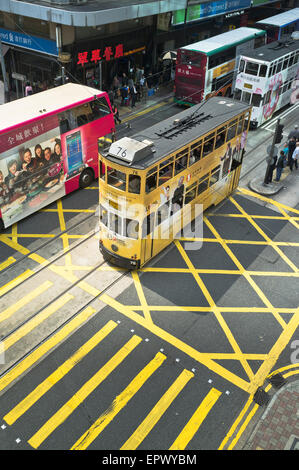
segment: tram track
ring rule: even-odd
[[[21,321],[15,326],[0,335],[0,339],[4,347],[4,354],[6,355],[5,344],[12,344],[11,339],[21,337],[15,343],[19,343],[17,352],[12,354],[12,359],[7,361],[0,371],[0,378],[7,374],[26,358],[36,350],[39,346],[52,337],[61,329],[79,315],[82,311],[96,303],[101,296],[115,286],[126,277],[130,275],[130,271],[120,272],[116,268],[114,272],[119,274],[106,285],[90,298],[82,303],[79,308],[72,312],[64,318],[60,319],[60,323],[55,325],[50,331],[43,331],[41,336],[37,338],[34,344],[29,341],[25,349],[20,351],[20,342],[24,336],[21,331],[25,331],[27,326],[34,323],[43,312],[61,299],[70,294],[73,289],[80,287],[80,283],[84,283],[93,276],[96,272],[109,265],[102,259],[85,274],[64,288],[54,297]],[[26,282],[30,281],[33,277],[43,273],[46,269],[50,269],[65,257],[73,253],[77,248],[82,249],[86,243],[90,242],[92,238],[95,238],[95,230],[83,235],[84,238],[74,243],[67,249],[60,251],[58,255],[53,256],[50,260],[45,259],[45,262],[33,271],[32,275],[10,289],[1,296],[1,300],[10,294],[18,288],[26,291]],[[91,214],[83,219],[57,234],[50,240],[18,259],[14,264],[9,266],[2,270],[2,274],[8,272],[12,267],[36,254],[43,249],[47,248],[65,234],[77,228],[95,215]],[[250,155],[257,154],[259,150],[274,138],[272,134],[255,147],[248,151],[245,158],[250,158]],[[253,171],[261,165],[265,165],[265,159],[255,161],[241,176],[240,181],[244,180]],[[65,266],[58,266],[62,271]],[[95,314],[100,310],[96,307]],[[14,349],[10,345],[8,349]]]
[[[52,337],[62,328],[78,316],[83,311],[97,303],[98,298],[111,289],[120,281],[129,275],[130,271],[125,271],[113,270],[113,279],[99,287],[95,288],[90,284],[92,291],[92,295],[80,302],[78,308],[78,296],[71,293],[82,284],[92,280],[95,275],[102,267],[107,267],[107,262],[101,259],[85,274],[62,290],[41,307],[36,309],[28,316],[20,321],[1,335],[2,352],[5,357],[5,362],[0,369],[0,378],[4,376],[38,348],[46,341]],[[56,304],[65,307],[70,306],[63,311],[57,311],[52,307]],[[21,291],[25,289],[26,280],[18,286]],[[64,299],[68,299],[69,303],[64,303]],[[98,311],[99,307],[95,307],[95,313]],[[91,237],[83,242],[89,242]],[[1,313],[0,315],[0,325],[1,323]],[[72,297],[74,301],[72,305]],[[50,314],[46,313],[50,310]]]

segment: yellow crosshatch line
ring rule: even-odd
[[[171,344],[224,378],[249,393],[254,393],[256,387],[261,385],[283,349],[299,324],[299,309],[291,308],[274,308],[264,292],[256,284],[251,276],[281,276],[298,278],[299,270],[291,260],[279,248],[284,246],[293,247],[299,246],[299,242],[288,242],[272,241],[260,227],[256,221],[264,219],[283,220],[292,223],[293,227],[298,228],[297,222],[299,211],[267,198],[262,197],[243,188],[238,188],[237,194],[248,195],[274,204],[280,211],[281,215],[273,216],[249,215],[233,197],[229,198],[239,211],[239,214],[210,214],[214,217],[228,217],[246,219],[265,240],[231,240],[221,238],[209,219],[209,213],[205,217],[205,222],[215,238],[199,238],[200,241],[220,244],[235,265],[235,269],[200,269],[194,267],[182,246],[181,242],[191,239],[183,238],[174,242],[186,263],[187,268],[167,268],[145,267],[133,273],[132,276],[138,297],[141,305],[124,305],[100,291],[84,281],[77,286],[94,296],[99,295],[102,301],[116,310],[144,327],[158,337]],[[198,351],[153,323],[151,311],[190,311],[213,312],[218,321],[232,348],[233,353],[207,353]],[[208,301],[209,307],[153,305],[147,303],[139,273],[143,272],[162,272],[191,273]],[[222,316],[223,312],[249,312],[253,315],[264,313],[271,315],[276,319],[281,328],[281,334],[268,354],[250,354],[242,352],[237,341]],[[205,273],[243,276],[263,302],[265,307],[225,307],[217,305],[204,283],[200,275]],[[261,271],[246,270],[228,246],[232,244],[238,244],[264,246],[271,246],[276,252],[288,265],[291,270],[287,272]],[[0,235],[0,241],[23,254],[28,254],[29,250],[17,242],[20,237],[45,237],[51,234],[19,234],[15,226],[10,234]],[[72,264],[71,255],[64,266],[51,266],[52,271],[73,283],[77,278],[72,272],[78,270],[88,270],[91,266],[77,266]],[[239,377],[215,361],[226,359],[239,361],[248,376],[247,381]],[[65,230],[64,213],[72,210],[64,210],[61,201],[55,209],[42,209],[59,213],[60,229]],[[248,364],[249,360],[260,360],[262,364],[255,375]],[[63,240],[64,250],[68,249],[69,238],[84,237],[79,235],[75,236],[66,234]],[[4,293],[9,291],[11,286],[17,285],[20,281],[16,278],[2,288]],[[33,253],[29,256],[38,263],[47,263],[46,259]],[[109,266],[103,266],[98,270],[109,271],[122,269]],[[280,314],[291,314],[291,319],[286,323]],[[286,211],[297,214],[293,218]],[[6,263],[1,263],[0,268],[4,269]],[[77,212],[89,212],[86,210],[77,210]],[[15,262],[13,257],[10,262]]]

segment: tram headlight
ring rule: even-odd
[[[117,252],[118,250],[118,246],[114,244],[113,245],[112,243],[111,248],[114,252]]]

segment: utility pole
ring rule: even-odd
[[[271,165],[272,165],[274,161],[274,157],[278,155],[277,149],[274,145],[281,142],[283,138],[283,134],[282,134],[284,126],[284,125],[280,124],[280,120],[278,117],[277,121],[273,139],[269,152],[268,156],[266,159],[268,164],[267,167],[264,179],[263,185],[267,185],[268,183],[268,179]]]

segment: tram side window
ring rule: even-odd
[[[186,188],[185,201],[184,200],[185,205],[189,203],[193,200],[194,200],[196,196],[196,192],[197,182]]]
[[[277,66],[276,73],[280,72],[282,68],[282,61],[279,61],[277,64]]]
[[[154,168],[148,171],[146,181],[146,193],[149,193],[155,189],[156,189],[157,185],[157,167],[154,167]]]
[[[138,239],[139,229],[139,223],[137,220],[131,219],[125,219],[125,236],[129,238]]]
[[[202,151],[202,141],[201,141],[192,145],[191,148],[189,162],[189,166],[200,160]]]
[[[188,154],[188,149],[185,150],[177,154],[175,164],[175,175],[187,168]]]
[[[221,146],[225,143],[226,131],[226,127],[221,127],[223,128],[218,129],[216,137],[215,146],[215,148],[217,148]]]
[[[106,167],[105,163],[100,161],[99,164],[100,178],[103,180],[105,180]]]
[[[237,120],[234,121],[230,123],[230,127],[228,128],[227,137],[227,141],[228,141],[234,138],[236,134],[237,126]]]
[[[213,151],[214,149],[215,132],[214,132],[205,137],[204,141],[203,152],[203,156],[205,156]]]
[[[206,175],[199,180],[198,189],[198,195],[205,191],[208,188],[209,184],[209,179]]]
[[[212,172],[210,179],[210,185],[214,184],[219,180],[220,172],[220,164],[219,166],[215,168]]]
[[[284,70],[285,69],[288,67],[289,57],[290,56],[288,56],[284,58],[283,63],[282,69]]]
[[[291,67],[294,63],[295,54],[292,54],[290,57],[289,63],[289,67]]]
[[[242,116],[239,118],[237,130],[237,135],[240,135],[242,133],[244,121],[244,116]]]
[[[139,194],[140,194],[141,179],[140,176],[136,175],[129,175],[129,180],[128,191],[132,193]]]
[[[126,174],[113,168],[108,168],[107,175],[107,181],[108,185],[110,185],[120,190],[125,191],[126,189]]]
[[[159,225],[169,218],[169,201],[167,201],[164,205],[160,206],[157,211],[156,224],[156,226]]]
[[[160,165],[159,176],[159,187],[162,183],[163,184],[173,177],[173,166],[174,166],[173,162],[173,158],[164,162]],[[165,165],[162,167],[161,169],[161,165]]]
[[[260,67],[259,73],[259,77],[266,77],[267,75],[267,65],[261,64]]]

